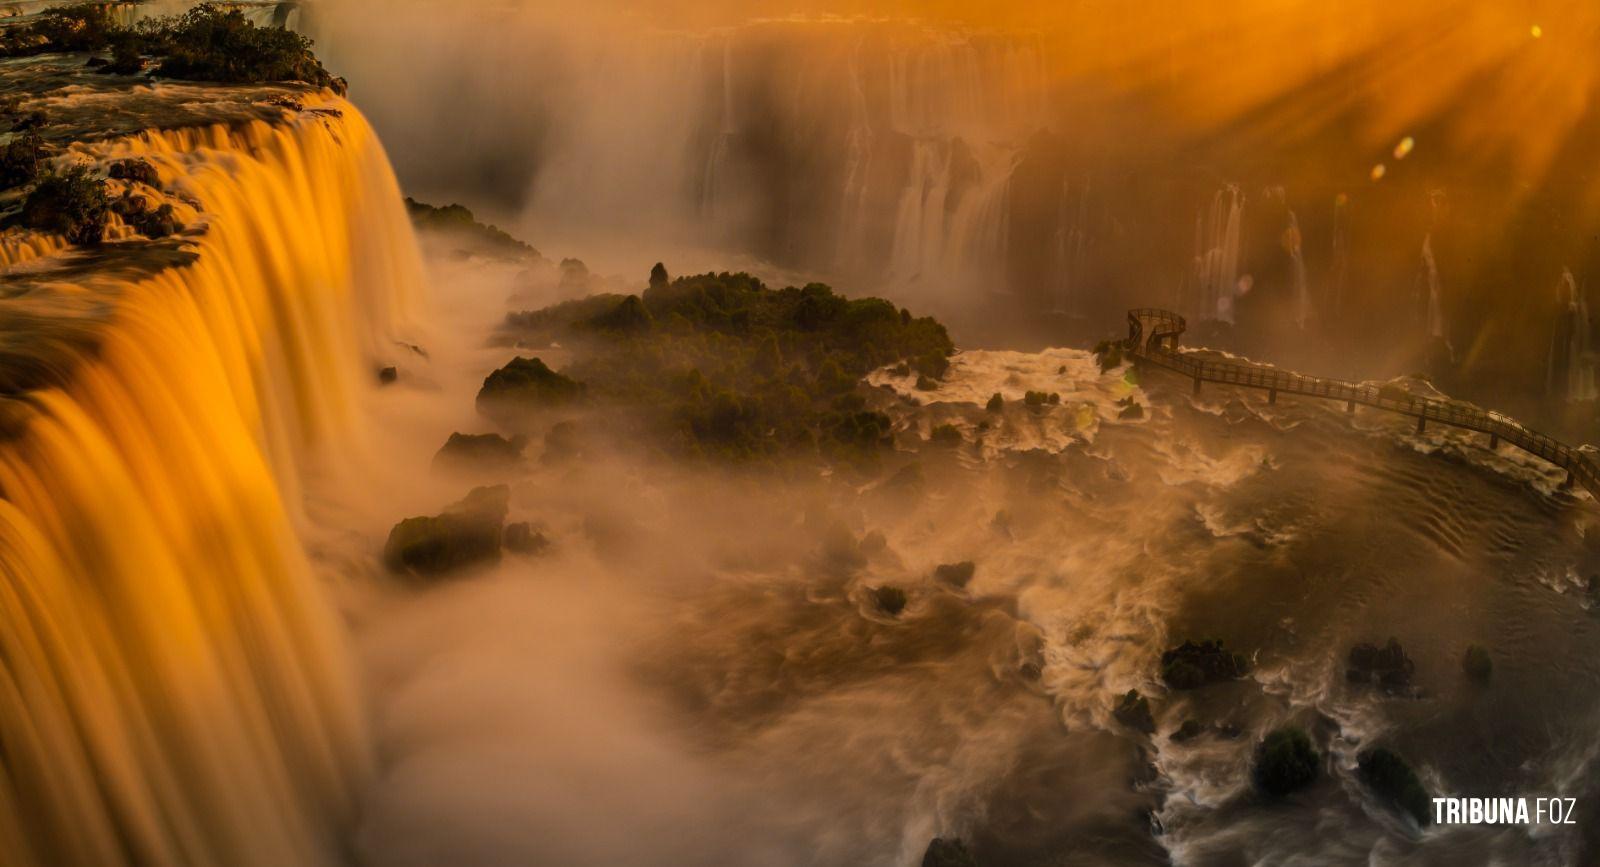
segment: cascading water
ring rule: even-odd
[[[1233,323],[1233,303],[1239,292],[1239,266],[1242,217],[1244,198],[1238,186],[1230,184],[1217,191],[1208,210],[1196,217],[1196,251],[1194,260],[1196,292],[1195,311],[1203,320],[1212,318]]]
[[[1558,287],[1559,310],[1556,328],[1549,355],[1547,381],[1549,393],[1569,402],[1591,401],[1600,396],[1600,388],[1597,384],[1596,358],[1592,342],[1593,325],[1585,299],[1570,269],[1564,268]]]
[[[1430,195],[1431,217],[1429,230],[1423,239],[1416,281],[1417,307],[1421,314],[1425,340],[1449,347],[1450,341],[1443,305],[1443,290],[1433,247],[1433,236],[1438,227],[1445,201],[1443,191],[1435,190]]]
[[[15,429],[0,449],[0,845],[7,864],[337,864],[369,762],[354,679],[334,610],[313,575],[296,533],[299,477],[344,464],[363,378],[407,317],[419,284],[418,257],[388,162],[372,130],[350,103],[328,96],[278,122],[164,131],[74,150],[77,158],[143,157],[153,163],[177,202],[191,201],[188,258],[135,269],[71,269],[40,260],[6,280],[26,280],[32,296],[104,299],[93,351],[76,354],[56,385],[13,397]],[[105,255],[140,257],[139,248],[113,244]]]

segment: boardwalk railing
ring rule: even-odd
[[[1203,358],[1178,350],[1178,340],[1186,329],[1186,319],[1174,312],[1153,308],[1139,308],[1128,312],[1129,336],[1123,348],[1137,360],[1161,366],[1191,378],[1197,395],[1204,381],[1268,390],[1270,402],[1275,402],[1278,393],[1296,394],[1344,402],[1351,413],[1358,404],[1415,417],[1419,434],[1430,420],[1490,435],[1490,449],[1505,441],[1567,471],[1567,484],[1579,484],[1600,501],[1600,464],[1594,455],[1527,428],[1513,418],[1459,402],[1414,396],[1395,386],[1371,386],[1309,376],[1260,365],[1224,359]]]

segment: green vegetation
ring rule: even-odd
[[[648,288],[642,296],[598,295],[508,317],[507,328],[526,344],[558,341],[578,353],[565,371],[586,383],[595,395],[643,409],[662,435],[657,441],[674,454],[741,461],[768,460],[784,454],[813,453],[865,469],[873,469],[892,440],[890,418],[868,409],[856,386],[870,370],[901,361],[924,377],[939,377],[947,370],[953,347],[943,326],[931,318],[917,318],[879,298],[847,299],[821,284],[772,290],[750,275],[722,273],[683,277]]]
[[[890,616],[897,616],[905,609],[908,600],[907,595],[903,589],[889,585],[877,587],[873,591],[873,599],[878,608]]]
[[[509,488],[505,485],[474,488],[466,497],[437,516],[405,518],[392,529],[385,546],[383,556],[386,566],[392,571],[423,576],[439,575],[473,565],[497,561],[500,556],[502,529],[509,505]]]
[[[1406,812],[1421,826],[1429,825],[1431,818],[1429,811],[1431,798],[1415,772],[1399,755],[1385,748],[1379,747],[1361,753],[1358,757],[1359,776],[1363,783],[1378,795]]]
[[[920,867],[977,867],[977,861],[962,841],[958,839],[935,838],[929,843]]]
[[[1314,783],[1317,777],[1321,759],[1303,730],[1296,727],[1285,727],[1270,732],[1257,748],[1253,770],[1253,780],[1259,790],[1272,797],[1282,797],[1307,787]]]
[[[1203,641],[1198,643],[1186,640],[1182,645],[1164,652],[1161,659],[1161,678],[1169,688],[1180,690],[1196,689],[1212,683],[1239,679],[1248,673],[1249,664],[1244,656],[1227,651],[1221,641]]]
[[[565,405],[581,398],[586,390],[584,384],[551,369],[539,358],[517,357],[503,367],[491,373],[485,380],[476,398],[476,404],[480,414],[511,424],[529,410]]]
[[[34,132],[25,132],[13,135],[4,148],[0,148],[0,190],[8,189],[32,183],[38,178],[42,166],[43,146],[41,138]]]
[[[1483,645],[1469,645],[1465,653],[1462,664],[1464,672],[1469,679],[1479,683],[1487,683],[1492,675],[1493,663],[1487,650]]]
[[[460,204],[452,204],[441,207],[432,206],[407,197],[404,201],[409,216],[416,227],[423,230],[454,234],[482,245],[486,250],[516,257],[524,256],[539,257],[538,251],[531,246],[517,239],[496,226],[479,222],[470,210]]]
[[[102,241],[108,218],[109,204],[104,182],[92,175],[86,166],[76,165],[64,172],[45,174],[24,200],[21,217],[23,225],[34,229],[64,235],[70,243],[81,245],[96,245]]]
[[[146,55],[155,59],[157,76],[224,83],[300,82],[345,93],[345,81],[330,74],[312,54],[310,39],[282,28],[255,26],[240,9],[204,2],[179,15],[145,20],[132,27],[122,27],[113,20],[109,6],[99,3],[81,3],[44,10],[35,21],[0,32],[0,56],[21,56],[51,52],[111,52],[114,60],[100,69],[117,75],[141,72]]]

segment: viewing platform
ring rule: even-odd
[[[1504,441],[1567,471],[1567,485],[1580,485],[1600,501],[1600,463],[1593,454],[1530,429],[1510,417],[1460,402],[1415,396],[1396,386],[1372,386],[1304,375],[1267,366],[1238,361],[1199,358],[1178,348],[1179,339],[1186,329],[1186,318],[1173,312],[1155,308],[1137,308],[1128,312],[1129,334],[1123,348],[1135,361],[1163,367],[1192,379],[1194,394],[1199,394],[1204,381],[1267,390],[1269,403],[1275,403],[1279,393],[1302,395],[1345,403],[1347,412],[1354,412],[1358,404],[1417,418],[1417,433],[1422,433],[1430,421],[1488,434],[1488,448],[1495,449]]]

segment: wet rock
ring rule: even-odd
[[[140,158],[130,158],[112,162],[108,168],[109,178],[140,183],[159,188],[160,184],[160,177],[156,167],[147,160]]]
[[[905,608],[907,604],[907,595],[903,589],[890,585],[876,587],[872,592],[874,601],[880,610],[891,616],[898,616]]]
[[[1491,677],[1493,665],[1489,654],[1486,648],[1480,645],[1470,645],[1466,650],[1462,664],[1464,674],[1473,681],[1479,683],[1487,683]]]
[[[534,555],[542,553],[550,547],[550,543],[543,533],[535,530],[529,522],[519,522],[506,525],[503,536],[503,543],[506,550],[525,555]]]
[[[1114,718],[1121,724],[1133,730],[1152,735],[1156,730],[1156,725],[1147,699],[1135,690],[1130,690],[1121,699],[1113,711]]]
[[[936,426],[931,430],[929,442],[936,445],[947,446],[960,445],[963,441],[963,437],[959,429],[954,424],[941,424]]]
[[[468,434],[457,432],[452,434],[433,458],[432,467],[437,470],[462,469],[481,471],[505,470],[513,467],[521,458],[526,441],[524,437],[518,436],[509,439],[494,433],[478,434]]]
[[[925,375],[919,375],[914,386],[919,390],[924,391],[932,391],[937,390],[938,386],[937,381],[930,377]]]
[[[1430,812],[1431,798],[1415,772],[1399,755],[1387,749],[1381,747],[1361,752],[1358,757],[1359,776],[1363,783],[1377,795],[1408,814],[1421,826],[1429,825],[1431,819]]]
[[[1405,653],[1397,640],[1391,636],[1383,647],[1368,643],[1357,644],[1351,648],[1348,657],[1347,680],[1353,683],[1372,685],[1376,684],[1389,691],[1399,691],[1410,687],[1415,664]]]
[[[971,561],[962,561],[957,563],[941,564],[934,568],[934,580],[960,588],[964,588],[970,581],[975,573],[975,564]]]
[[[1257,747],[1252,771],[1253,781],[1258,790],[1271,797],[1282,797],[1310,786],[1317,780],[1321,758],[1312,745],[1305,731],[1296,727],[1284,727],[1269,733]]]
[[[1142,419],[1145,414],[1143,406],[1138,403],[1131,395],[1118,401],[1118,404],[1121,408],[1118,414],[1119,419],[1126,420]]]
[[[397,381],[398,377],[398,372],[396,367],[392,366],[388,366],[378,370],[378,379],[381,384],[391,384]]]
[[[470,566],[499,561],[503,527],[509,504],[509,488],[504,485],[474,488],[463,500],[452,505],[439,515],[407,518],[395,525],[386,542],[383,556],[385,564],[391,571],[422,576],[442,575]]]
[[[988,413],[999,413],[1003,411],[1005,403],[1001,394],[997,392],[988,400],[985,408]]]
[[[1182,645],[1164,652],[1161,661],[1161,678],[1169,688],[1180,690],[1196,689],[1214,683],[1240,679],[1248,673],[1249,665],[1244,656],[1227,651],[1221,641],[1203,641],[1198,643],[1186,640]]]
[[[929,843],[920,867],[977,867],[977,862],[962,841],[958,839],[935,838]]]

